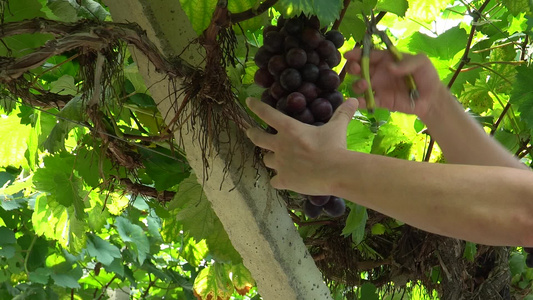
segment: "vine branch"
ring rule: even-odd
[[[276,4],[279,0],[267,0],[263,2],[256,8],[251,8],[245,11],[238,13],[232,14],[231,17],[231,23],[236,24],[247,20],[260,15]]]
[[[342,12],[341,10],[339,17],[334,23],[332,27],[332,30],[338,30],[341,24],[347,10],[349,6],[352,1],[350,0],[344,0]]]

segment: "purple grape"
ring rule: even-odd
[[[278,76],[288,67],[283,56],[284,55],[275,55],[273,56],[272,56],[268,63],[268,70],[274,77]]]
[[[325,36],[327,40],[331,41],[335,46],[337,49],[342,47],[344,43],[344,37],[341,32],[334,30],[330,30],[332,31],[327,32]]]
[[[320,57],[324,59],[335,53],[336,49],[335,45],[330,41],[328,40],[325,40],[321,41],[316,49],[316,50],[320,56]]]
[[[285,58],[286,61],[289,66],[293,68],[298,69],[304,66],[307,61],[307,55],[305,51],[303,49],[299,48],[292,48],[286,53]]]
[[[287,51],[293,48],[299,48],[300,46],[300,42],[298,38],[294,36],[288,36],[285,38],[284,47],[285,51]]]
[[[268,70],[263,68],[259,68],[254,75],[254,80],[256,84],[264,88],[269,88],[274,82],[274,77],[270,74]]]
[[[315,84],[308,82],[304,82],[299,88],[297,91],[302,94],[303,94],[309,104],[311,102],[318,97],[317,89],[315,85]]]
[[[313,16],[307,21],[307,25],[312,28],[318,30],[320,29],[320,23],[319,19],[315,16]]]
[[[271,31],[264,35],[263,43],[263,47],[264,47],[269,51],[272,53],[280,53],[283,49],[283,44],[285,37],[281,32],[273,31]]]
[[[324,60],[328,65],[331,68],[333,68],[340,64],[341,60],[341,53],[337,50],[335,50],[335,52],[324,59]]]
[[[307,56],[307,63],[316,65],[318,66],[320,62],[320,58],[317,52],[313,50],[311,50],[306,52]]]
[[[273,55],[272,53],[268,51],[265,47],[260,47],[256,53],[254,59],[254,60],[256,64],[259,68],[266,68],[270,59]]]
[[[273,83],[270,88],[270,95],[275,99],[279,99],[288,94],[288,93],[281,85],[281,84],[277,81]]]
[[[333,111],[334,111],[344,102],[344,98],[343,94],[337,91],[335,91],[327,93],[321,96],[324,98],[325,98],[331,103]]]
[[[305,108],[306,110],[306,105],[307,103],[305,98],[304,95],[298,92],[293,92],[287,96],[287,111],[292,114],[296,114],[301,113]]]
[[[322,212],[322,207],[313,205],[310,201],[305,201],[303,206],[303,210],[306,216],[313,219],[318,218]]]
[[[319,69],[316,65],[307,63],[300,71],[303,79],[305,81],[314,83],[318,78],[319,76]]]
[[[287,99],[287,97],[283,97],[279,99],[276,104],[276,109],[281,112],[285,114],[288,114]]]
[[[279,30],[276,26],[272,25],[267,25],[269,26],[265,26],[263,30],[263,35],[267,34],[268,32],[275,31],[279,31]]]
[[[331,118],[333,111],[331,103],[327,100],[323,98],[318,98],[314,100],[313,101],[310,106],[311,111],[316,121],[321,121],[326,122]]]
[[[288,68],[282,72],[280,78],[280,83],[282,87],[286,90],[290,92],[294,91],[299,88],[302,83],[302,79],[299,71],[295,69],[291,68]]]
[[[343,199],[338,197],[332,196],[328,202],[322,207],[325,213],[331,217],[338,217],[342,216],[345,212],[346,207],[345,203]]]
[[[286,21],[284,27],[289,35],[296,35],[300,33],[303,29],[303,21],[297,18],[293,18]]]
[[[303,123],[309,124],[313,124],[315,122],[314,117],[310,109],[308,108],[306,108],[300,113],[292,116],[296,119]]]
[[[306,50],[311,50],[317,48],[320,43],[323,39],[319,31],[315,29],[307,27],[303,31],[301,37],[302,41],[304,42],[308,49]]]
[[[308,196],[308,199],[313,205],[318,206],[323,206],[329,201],[331,196]]]
[[[318,87],[326,91],[333,91],[335,90],[339,87],[340,83],[340,79],[337,73],[334,71],[330,69],[322,69],[324,70],[320,70],[319,79],[318,77],[317,83],[316,83]]]
[[[270,95],[270,91],[271,90],[267,89],[262,93],[261,98],[261,100],[262,102],[267,104],[275,108],[276,106],[277,100]]]

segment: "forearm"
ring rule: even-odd
[[[333,158],[334,171],[331,190],[333,194],[395,218],[408,224],[426,231],[488,245],[510,245],[533,246],[533,185],[533,172],[510,168],[451,164],[434,164],[406,161],[385,157],[346,151]]]
[[[449,163],[481,165],[490,166],[500,166],[527,169],[519,160],[515,158],[501,145],[486,133],[482,128],[475,120],[465,113],[463,108],[443,86],[443,91],[436,96],[438,98],[433,107],[427,116],[421,118],[423,122],[427,125],[429,133],[437,142],[443,151],[445,158]]]

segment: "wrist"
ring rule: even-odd
[[[458,104],[456,99],[451,93],[445,85],[439,84],[439,90],[434,97],[434,101],[425,114],[419,116],[420,120],[431,130],[431,127],[441,124],[445,123],[446,119],[450,117],[454,110],[457,110],[460,105]]]

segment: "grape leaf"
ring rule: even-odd
[[[54,153],[64,150],[64,144],[65,140],[68,136],[68,133],[74,128],[78,126],[77,124],[70,121],[83,122],[85,117],[84,102],[82,98],[79,94],[70,100],[57,115],[57,122],[47,137],[43,145],[44,149],[48,150],[49,152]],[[49,132],[44,132],[41,134],[46,134]]]
[[[29,277],[30,281],[41,284],[45,285],[47,284],[51,274],[52,274],[52,270],[48,268],[39,268],[29,274]]]
[[[268,22],[268,13],[263,13],[263,14],[247,20],[243,22],[239,23],[242,28],[245,32],[249,31],[253,32],[259,29]],[[233,13],[237,13],[253,8],[257,4],[257,0],[233,0],[228,2],[228,7],[229,11]]]
[[[322,26],[327,26],[339,18],[339,14],[343,6],[342,0],[316,0],[312,1],[306,0],[280,0],[276,6],[276,7],[284,16],[291,17],[299,15],[303,13],[308,16],[313,15],[317,16]]]
[[[531,0],[502,0],[503,5],[507,8],[509,12],[516,16],[522,13],[531,13],[532,11],[532,4]]]
[[[366,30],[366,26],[363,20],[361,15],[363,7],[362,2],[356,1],[350,4],[340,25],[339,30],[344,34],[346,38],[353,37],[356,42],[362,41]]]
[[[138,147],[139,154],[140,153],[147,173],[154,182],[155,187],[158,191],[162,191],[172,187],[179,183],[190,175],[190,168],[183,157],[178,157],[170,151],[161,147],[157,147],[152,151]],[[160,152],[169,156],[159,154]]]
[[[456,54],[461,51],[464,51],[464,46],[467,40],[467,35],[466,31],[458,26],[456,26],[446,31],[435,38],[421,33],[414,33],[408,43],[409,50],[415,53],[424,53],[429,56],[437,58],[441,60],[452,60]]]
[[[217,0],[180,0],[182,8],[188,17],[191,24],[193,28],[198,35],[201,35],[203,31],[207,28],[210,23],[213,13],[217,3]]]
[[[409,1],[409,7],[406,13],[407,17],[422,23],[429,23],[434,21],[448,5],[451,2],[448,0],[418,0],[416,1]]]
[[[12,244],[16,244],[16,241],[15,234],[11,229],[2,226],[1,228],[0,226],[0,246],[3,246]]]
[[[26,163],[26,159],[24,155],[27,148],[27,138],[32,128],[29,126],[20,124],[20,119],[17,117],[15,109],[9,116],[0,116],[0,128],[2,129],[0,132],[0,166],[9,166],[20,167]]]
[[[52,273],[51,276],[55,283],[57,285],[61,287],[70,288],[79,288],[80,286],[78,282],[78,281],[83,275],[83,271],[80,266],[76,266],[76,267],[64,273]]]
[[[238,294],[243,296],[246,295],[255,284],[255,281],[252,276],[249,270],[242,264],[236,264],[232,265],[231,274],[232,272],[232,277],[231,277],[234,287]]]
[[[238,252],[234,248],[228,235],[224,229],[221,223],[217,218],[214,225],[215,230],[206,238],[206,242],[209,249],[209,253],[214,257],[217,262],[225,262],[235,264],[242,262],[242,258]]]
[[[350,208],[350,212],[347,218],[345,227],[343,228],[342,235],[347,236],[352,235],[352,240],[353,238],[354,243],[359,244],[363,240],[366,226],[366,222],[368,218],[367,209],[363,206],[352,203],[345,204]]]
[[[395,14],[401,17],[404,17],[407,10],[409,6],[409,4],[407,0],[378,0],[378,2],[376,6],[376,10],[390,12]]]
[[[465,258],[469,261],[474,262],[475,260],[475,256],[477,252],[477,244],[470,242],[466,242],[464,251],[463,256]]]
[[[379,297],[377,293],[377,289],[376,286],[370,283],[364,283],[361,287],[361,299],[368,300],[379,300]]]
[[[369,152],[371,148],[372,142],[375,136],[370,129],[361,122],[353,120],[349,123],[347,131],[347,139],[348,149],[354,151],[365,152],[365,153]]]
[[[216,263],[203,269],[197,276],[194,282],[193,289],[195,296],[200,300],[216,299],[225,300],[229,300],[234,292],[234,288],[231,280],[229,277],[228,271],[224,265]]]
[[[510,99],[511,103],[517,106],[520,113],[521,118],[527,125],[530,130],[533,130],[533,90],[531,87],[531,82],[533,82],[533,66],[518,66],[517,69],[517,73]]]
[[[139,225],[133,224],[127,219],[123,217],[119,217],[115,219],[115,225],[119,234],[123,241],[128,243],[132,249],[136,252],[138,261],[141,265],[147,257],[147,255],[150,251],[150,244],[147,236],[143,229]]]
[[[87,243],[87,248],[89,255],[96,257],[97,260],[106,266],[110,265],[114,260],[116,258],[121,258],[122,256],[119,249],[114,245],[109,242],[102,239],[98,236],[90,233]]]

